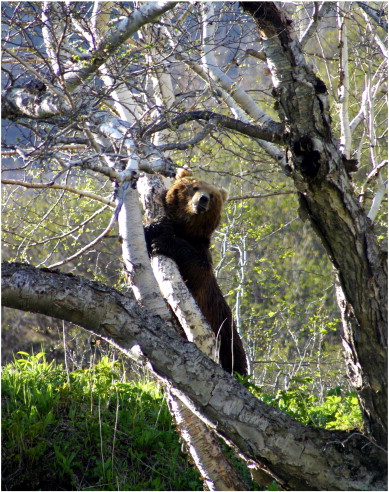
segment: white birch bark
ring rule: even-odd
[[[58,28],[58,22],[52,20],[53,15],[58,15],[57,10],[56,2],[45,1],[43,4],[42,13],[42,32],[44,45],[48,56],[48,60],[55,75],[57,76],[61,73],[60,54],[58,44],[58,40],[61,39],[61,34]]]
[[[121,185],[119,196],[121,207],[119,215],[119,233],[122,239],[122,254],[124,263],[131,280],[130,284],[136,300],[149,311],[160,316],[167,325],[171,325],[171,319],[161,295],[158,289],[156,280],[149,262],[145,243],[138,195],[137,191],[126,182]],[[174,395],[169,394],[170,407],[177,422],[183,439],[187,444],[190,453],[205,480],[204,484],[207,490],[244,490],[245,487],[237,475],[233,467],[225,457],[220,445],[206,425]],[[176,265],[169,259],[160,257],[153,260],[153,268],[157,275],[160,289],[175,310],[190,341],[194,341],[210,356],[214,351],[213,334],[210,329],[206,330],[207,324],[198,324],[198,309],[190,295],[180,276]],[[187,317],[188,307],[193,316]]]
[[[194,342],[203,352],[217,362],[216,351],[216,341],[213,333],[207,321],[199,309],[192,296],[183,281],[176,265],[174,261],[166,257],[160,256],[152,258],[151,262],[154,274],[162,294],[177,317],[189,341]],[[164,190],[164,185],[161,177],[156,175],[149,176],[141,176],[138,182],[138,188],[145,213],[148,221],[156,218],[164,214],[163,207],[154,204],[154,208],[150,208],[149,204],[160,192]]]
[[[381,168],[377,161],[376,151],[377,141],[375,126],[375,99],[383,81],[381,76],[377,83],[373,86],[374,77],[372,76],[371,61],[369,61],[368,64],[367,76],[368,80],[367,86],[366,109],[366,117],[368,133],[369,137],[370,157],[373,172],[376,171],[377,177],[377,189],[367,216],[374,222],[378,214],[384,197],[387,192],[387,181],[385,182],[382,176]],[[367,18],[367,24],[371,33],[373,30],[370,23]],[[387,65],[387,58],[384,63]]]
[[[244,490],[245,486],[231,463],[226,457],[219,443],[216,439],[211,429],[203,422],[181,401],[170,392],[168,397],[169,407],[188,450],[197,467],[204,479],[204,490]],[[152,268],[162,294],[179,321],[188,340],[193,342],[209,357],[217,361],[218,353],[215,337],[207,321],[188,290],[181,277],[176,264],[170,259],[162,256],[158,256],[151,259]],[[150,65],[154,67],[151,77],[152,85],[156,91],[154,95],[157,106],[169,109],[175,100],[171,76],[159,67],[162,61],[158,55],[156,49],[152,49],[148,60]],[[139,181],[138,186],[147,220],[151,220],[164,214],[163,207],[159,207],[155,198],[165,188],[162,179],[156,175],[142,177]],[[159,137],[155,143],[163,144],[165,132],[159,132]],[[144,34],[152,35],[152,31]],[[150,202],[154,202],[154,206],[150,206]]]
[[[168,405],[174,417],[181,436],[185,442],[188,450],[196,465],[204,481],[204,490],[215,491],[230,491],[245,490],[247,487],[240,479],[230,462],[226,459],[219,443],[215,435],[200,418],[195,418],[191,410],[179,399],[170,393],[168,396]]]
[[[216,85],[218,89],[222,91],[223,98],[229,106],[234,114],[234,110],[237,114],[237,116],[241,121],[249,123],[249,117],[256,123],[260,125],[271,125],[272,120],[247,93],[219,68],[214,53],[214,47],[212,44],[215,34],[214,9],[212,1],[201,4],[203,23],[203,57],[202,55],[203,69],[207,75],[208,83]],[[286,164],[284,153],[274,144],[260,139],[256,139],[257,144],[262,148],[285,170]],[[236,105],[244,111],[236,112]]]
[[[355,130],[362,121],[366,118],[367,108],[367,94],[368,88],[366,87],[362,94],[361,99],[361,105],[360,109],[358,113],[352,120],[350,123],[350,130],[351,136],[352,136]]]
[[[150,312],[158,315],[166,324],[171,326],[170,315],[159,291],[149,262],[145,244],[138,194],[137,190],[123,182],[121,189],[123,193],[121,210],[119,214],[119,232],[122,239],[122,254],[126,269],[130,273],[132,290],[137,301]],[[245,487],[237,475],[233,467],[225,457],[220,445],[213,435],[211,430],[181,401],[173,394],[168,392],[171,412],[178,425],[182,439],[186,442],[189,451],[204,480],[205,490],[244,490]],[[194,303],[181,278],[174,263],[169,259],[160,257],[153,260],[153,269],[157,273],[160,288],[177,311],[182,312],[181,300],[176,295],[184,295],[182,301],[187,306]],[[207,353],[212,355],[213,343],[209,333],[202,337],[205,327],[197,324],[191,325],[189,321],[184,314],[182,325],[190,338],[200,344]],[[172,282],[177,283],[184,292],[177,289],[177,285],[173,287]],[[196,307],[192,305],[192,309],[196,318]],[[200,330],[200,336],[195,332]]]
[[[357,126],[364,120],[366,121],[370,144],[370,154],[373,170],[377,168],[375,150],[376,144],[374,118],[374,103],[375,95],[381,85],[381,79],[372,88],[372,79],[369,65],[366,78],[366,87],[362,94],[361,103],[361,109],[351,122],[349,120],[348,110],[349,104],[349,82],[348,59],[348,47],[347,30],[345,14],[349,11],[350,4],[345,4],[345,2],[338,2],[338,10],[337,19],[339,30],[340,63],[339,64],[339,77],[340,77],[338,90],[340,111],[339,110],[341,130],[341,149],[347,159],[351,158],[352,136]],[[374,221],[379,212],[382,201],[386,193],[387,184],[384,181],[380,171],[377,171],[377,189],[367,216],[370,220]],[[369,22],[367,18],[367,26]]]
[[[376,218],[379,212],[382,202],[384,198],[387,193],[387,181],[383,180],[381,173],[379,173],[377,180],[378,187],[375,195],[372,202],[371,207],[367,216],[373,223]]]
[[[140,207],[137,190],[126,182],[121,185],[119,193],[119,199],[121,202],[121,208],[118,218],[119,232],[122,242],[122,255],[126,271],[130,278],[130,284],[135,296],[139,303],[159,314],[163,319],[168,320],[169,316],[159,291],[156,284],[155,279],[149,264],[147,251],[145,245]]]
[[[138,302],[170,324],[170,317],[157,286],[177,317],[189,341],[195,342],[206,355],[214,358],[216,353],[215,338],[211,329],[182,280],[177,267],[171,259],[161,257],[153,258],[151,270],[145,244],[138,193],[127,181],[120,185],[119,198],[120,211],[118,219],[119,231],[122,241],[122,255],[126,271],[129,275],[131,287]],[[241,490],[245,488],[230,463],[225,457],[220,445],[206,425],[201,421],[176,398],[171,393],[169,397],[171,410],[190,453],[205,480],[207,490]],[[102,123],[99,128],[107,137],[121,141],[130,156],[126,171],[135,171],[141,167],[140,163],[149,160],[142,157],[131,138],[125,136],[122,126],[113,119],[115,124]],[[150,65],[156,67],[153,82],[157,104],[161,107],[170,107],[174,101],[174,94],[170,76],[159,69],[156,51],[152,50]],[[114,94],[116,109],[123,120],[134,123],[134,111],[128,111],[127,107],[135,107],[131,93],[122,85]],[[149,178],[143,177],[140,188],[148,218],[156,218],[153,213],[160,212],[157,207],[149,208],[146,202],[161,183],[156,184],[157,176]],[[99,16],[99,12],[95,8],[96,38],[105,34],[106,15]],[[105,64],[102,69],[104,83],[109,87],[113,86],[115,81],[111,78]],[[142,147],[142,153],[147,153],[147,145]],[[161,156],[154,156],[157,163]],[[151,150],[149,157],[156,152]]]
[[[114,104],[115,109],[119,115],[120,119],[132,124],[138,121],[141,114],[141,111],[138,104],[134,99],[130,91],[126,88],[124,84],[119,84],[111,77],[109,68],[105,62],[100,68],[100,72],[102,73],[102,80],[107,87],[115,87],[111,94]],[[109,9],[113,4],[115,2],[96,2],[94,3],[93,16],[93,20],[94,40],[100,42],[110,28],[108,22],[110,17],[109,13]]]
[[[152,267],[161,291],[183,328],[188,339],[194,342],[202,351],[215,360],[216,351],[214,335],[208,323],[189,292],[181,277],[176,264],[168,258],[161,256],[152,258]],[[158,107],[169,109],[173,104],[175,100],[173,85],[170,74],[163,70],[161,65],[162,61],[154,47],[147,56],[149,65],[152,69],[150,79],[151,84],[155,91],[153,95]],[[159,206],[155,199],[164,189],[163,178],[153,175],[141,177],[138,183],[138,189],[145,213],[146,221],[148,222],[164,214],[163,206]],[[148,33],[143,31],[142,35],[147,43],[153,45],[154,41],[153,35],[158,37],[154,29],[150,29]],[[158,132],[158,143],[163,144],[166,131]]]
[[[155,20],[167,11],[173,9],[177,2],[165,0],[154,2],[145,2],[141,4],[139,9],[134,9],[130,16],[124,18],[118,19],[97,44],[92,56],[77,64],[70,68],[65,75],[66,86],[69,91],[76,89],[86,78],[97,70],[102,65],[103,65],[112,53],[129,38],[139,30],[142,26]]]
[[[349,111],[349,82],[348,59],[348,40],[345,13],[347,13],[349,4],[343,2],[338,2],[337,15],[337,19],[339,31],[339,54],[340,58],[339,65],[339,82],[338,89],[339,111],[341,131],[340,142],[340,146],[341,150],[348,160],[351,158],[351,151],[352,143],[349,118],[348,109]]]
[[[62,114],[69,114],[73,109],[72,105],[77,103],[68,100],[68,93],[76,94],[76,89],[102,66],[117,49],[143,26],[155,20],[165,12],[174,8],[177,2],[162,0],[158,2],[144,2],[139,9],[134,10],[131,15],[116,21],[115,25],[110,27],[98,43],[94,43],[94,38],[84,31],[74,18],[72,20],[74,24],[93,48],[91,54],[86,54],[81,62],[73,63],[68,60],[65,73],[63,77],[64,93],[54,87],[47,80],[42,80],[42,76],[31,67],[27,65],[28,70],[48,87],[51,91],[37,99],[36,94],[30,94],[23,88],[15,87],[8,90],[6,101],[3,105],[2,112],[8,118],[21,111],[27,117],[34,119],[46,118]],[[52,49],[50,38],[51,34],[46,31],[45,38],[46,45],[49,49],[49,58],[54,70],[58,70],[55,50]],[[16,55],[12,54],[15,59],[24,66],[27,64]],[[49,23],[48,14],[49,10],[46,8],[44,16],[45,23]],[[88,93],[82,92],[83,99],[88,98]],[[80,98],[82,94],[77,94]]]
[[[371,205],[371,207],[367,215],[370,220],[374,221],[378,214],[384,197],[387,191],[387,183],[383,181],[381,170],[377,162],[376,153],[376,148],[377,142],[375,130],[375,94],[378,87],[375,88],[376,90],[371,90],[371,75],[370,64],[369,62],[368,73],[367,98],[367,110],[366,114],[368,133],[369,137],[370,159],[373,170],[376,170],[377,174],[377,189]]]
[[[255,102],[247,93],[219,68],[214,55],[214,46],[212,43],[214,39],[215,29],[214,8],[212,2],[201,3],[203,23],[203,55],[202,57],[203,67],[208,77],[218,86],[228,93],[234,100],[256,123],[269,125],[272,120]]]
[[[308,41],[314,34],[316,32],[321,19],[331,7],[331,2],[324,1],[319,4],[319,2],[314,2],[314,12],[310,21],[306,29],[302,35],[300,39],[300,43],[303,48]]]
[[[93,32],[95,40],[99,42],[106,33],[109,28],[110,14],[110,9],[115,3],[111,1],[95,1],[93,5],[93,10],[91,22]],[[91,48],[93,47],[91,44]]]

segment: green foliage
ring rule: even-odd
[[[12,490],[59,490],[202,490],[202,484],[197,472],[188,465],[187,457],[182,454],[166,403],[157,385],[151,381],[126,382],[123,377],[123,369],[120,363],[111,361],[105,356],[96,366],[67,373],[62,366],[47,362],[43,352],[33,355],[19,351],[20,358],[4,367],[2,373],[3,487]],[[321,403],[312,390],[313,379],[305,375],[293,378],[288,390],[280,390],[274,395],[266,394],[248,378],[237,375],[238,379],[261,400],[286,412],[303,423],[333,429],[349,430],[362,427],[362,420],[355,393],[343,394],[340,387],[330,390]],[[225,449],[251,490],[256,490],[243,464],[235,460],[230,450]],[[276,484],[270,484],[267,490],[277,490]]]
[[[177,434],[172,426],[171,417],[162,393],[153,381],[125,382],[121,376],[122,372],[119,363],[110,361],[106,358],[92,368],[74,371],[68,375],[62,366],[47,362],[43,352],[35,355],[19,352],[20,358],[3,368],[2,379],[3,400],[2,409],[3,444],[2,448],[3,488],[10,490],[201,490],[202,484],[197,472],[188,465],[187,457],[181,452]]]
[[[318,397],[312,392],[313,380],[311,377],[304,375],[293,377],[287,390],[280,390],[274,395],[264,393],[261,388],[252,383],[247,376],[245,379],[238,377],[241,381],[256,397],[269,404],[284,411],[303,424],[335,430],[348,430],[357,429],[362,430],[363,420],[357,397],[355,392],[343,393],[342,388],[339,386],[328,391],[324,399],[320,402]]]
[[[332,274],[327,256],[308,224],[298,218],[296,198],[293,194],[276,195],[248,201],[232,201],[226,204],[226,216],[218,234],[214,255],[219,262],[220,268],[218,279],[231,307],[235,306],[235,318],[241,322],[240,328],[253,364],[255,380],[268,391],[274,392],[281,388],[287,388],[288,382],[303,366],[310,365],[318,386],[314,391],[321,396],[327,389],[340,384],[343,371],[338,334],[340,323],[335,301]],[[269,176],[266,183],[258,186],[260,194],[266,195],[273,182]],[[250,194],[249,189],[234,189],[233,196]],[[282,190],[282,179],[276,178]]]

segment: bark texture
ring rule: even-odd
[[[143,353],[151,363],[156,373],[174,383],[173,393],[181,399],[224,438],[235,444],[246,458],[258,463],[266,463],[271,473],[284,488],[298,490],[386,490],[386,453],[366,437],[356,433],[335,432],[304,426],[282,412],[259,401],[233,378],[207,357],[192,343],[186,341],[178,335],[157,316],[150,316],[146,310],[140,309],[135,300],[95,282],[49,270],[39,270],[29,265],[13,264],[4,264],[2,272],[2,292],[3,304],[8,307],[44,314],[73,322],[102,337],[130,356],[133,345],[139,345]]]
[[[242,2],[243,9],[252,16],[258,27],[273,82],[273,94],[278,103],[279,114],[289,135],[288,152],[292,178],[299,193],[301,215],[307,217],[323,243],[336,270],[339,283],[338,298],[343,324],[343,341],[349,377],[358,393],[367,431],[384,447],[387,442],[387,260],[376,239],[373,226],[356,197],[336,141],[331,132],[328,96],[325,84],[314,73],[306,62],[287,15],[272,2]]]

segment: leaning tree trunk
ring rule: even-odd
[[[278,103],[279,114],[290,136],[288,147],[290,171],[299,194],[301,216],[307,217],[321,239],[336,270],[339,285],[337,290],[343,328],[343,342],[349,377],[359,396],[366,428],[378,443],[387,446],[387,334],[387,262],[374,234],[373,225],[355,196],[351,182],[345,168],[345,161],[331,132],[328,99],[326,86],[313,72],[305,60],[300,46],[294,36],[290,20],[273,2],[242,2],[243,8],[254,18],[262,38],[262,45],[272,77],[274,89],[273,94]]]
[[[140,356],[131,349],[136,345],[140,346],[143,354],[151,363],[154,371],[165,380],[171,381],[174,387],[173,393],[199,415],[221,436],[234,444],[244,456],[255,464],[266,463],[271,474],[285,490],[387,490],[385,451],[360,433],[336,431],[306,426],[281,411],[258,400],[234,378],[203,354],[197,347],[180,336],[162,319],[139,305],[131,295],[125,295],[101,284],[79,277],[45,269],[37,269],[29,265],[13,264],[2,264],[2,298],[4,306],[48,315],[75,323],[112,344],[129,357]]]
[[[123,259],[129,283],[138,302],[146,309],[158,315],[166,325],[172,326],[170,314],[158,288],[157,283],[149,264],[144,237],[138,191],[127,182],[121,185],[118,193],[120,210],[118,220],[122,245]],[[182,439],[185,443],[190,454],[203,478],[205,490],[245,490],[245,486],[232,464],[223,451],[212,430],[182,402],[173,395],[172,388],[168,389],[168,398],[169,408],[174,418]],[[154,261],[154,271],[158,270],[159,285],[162,292],[170,300],[170,304],[181,323],[182,328],[189,340],[196,336],[195,341],[208,356],[212,356],[213,350],[213,334],[210,328],[200,326],[204,319],[195,321],[193,313],[184,323],[180,314],[183,304],[188,305],[185,297],[191,297],[185,285],[178,277],[179,273],[176,267],[172,277],[176,279],[176,284],[182,284],[181,291],[177,288],[181,299],[173,302],[177,293],[171,292],[172,287],[167,287],[171,295],[165,293],[163,287],[167,283],[171,284],[171,279],[163,278],[172,273],[171,269],[166,272],[171,260],[167,259],[159,259],[168,263],[168,265],[160,265]],[[147,178],[143,177],[143,189],[147,188],[150,194],[158,188],[159,178],[154,179],[152,186],[146,187]],[[149,203],[153,202],[154,197],[149,197]],[[186,294],[182,292],[182,288],[186,290]],[[177,305],[178,311],[173,309]]]

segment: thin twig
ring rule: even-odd
[[[369,444],[370,444],[385,452],[387,455],[387,450],[368,437],[368,436],[358,432],[355,432],[350,434],[347,438],[341,441],[342,440],[331,441],[327,442],[324,447],[324,451],[330,444],[340,444],[344,447],[345,443],[347,442],[354,437],[360,437],[365,438],[368,442],[364,447]]]
[[[211,131],[215,129],[215,125],[207,124],[202,130],[191,139],[186,142],[178,143],[180,142],[167,144],[158,146],[155,147],[162,152],[170,150],[185,150],[195,145],[208,136],[211,132]]]
[[[89,250],[93,247],[99,242],[112,230],[114,225],[116,221],[116,213],[114,213],[107,227],[100,235],[87,245],[83,248],[73,255],[69,257],[64,260],[51,265],[47,268],[55,268],[66,264],[80,256]]]
[[[297,193],[294,191],[281,191],[279,192],[269,193],[265,194],[253,195],[246,195],[228,198],[227,201],[236,201],[249,199],[254,198],[252,199],[261,198],[265,198],[273,196],[281,195],[286,194],[293,194]]]
[[[7,49],[8,48],[3,47],[3,51],[5,52],[16,60],[44,84],[48,88],[55,94],[59,97],[66,100],[67,103],[72,107],[71,101],[69,101],[66,95],[60,91],[55,87],[44,77],[36,70],[29,65],[29,64],[13,53]]]
[[[104,206],[95,212],[89,217],[80,224],[71,230],[57,236],[53,236],[43,240],[34,243],[30,243],[29,247],[39,246],[47,243],[53,241],[57,241],[62,239],[73,234],[84,227],[87,224],[93,220],[107,209],[108,205],[104,205]],[[37,264],[38,269],[46,260],[38,265]]]
[[[51,183],[44,183],[40,184],[32,183],[28,183],[21,181],[9,179],[2,179],[1,182],[3,184],[8,184],[18,186],[22,186],[28,188],[38,189],[45,188],[49,188],[67,191],[78,195],[98,201],[107,205],[114,208],[115,204],[114,201],[105,199],[93,193],[76,189],[65,185],[59,185]]]

